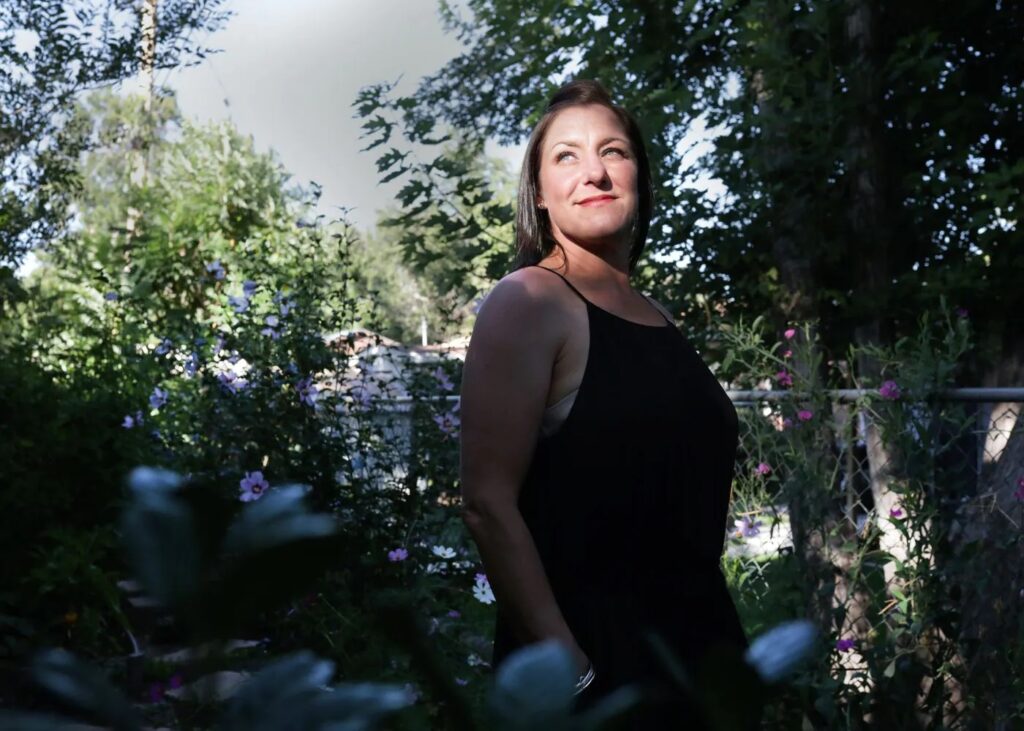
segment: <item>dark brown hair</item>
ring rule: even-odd
[[[541,145],[548,129],[557,114],[569,107],[597,104],[610,109],[619,119],[627,134],[637,165],[637,207],[629,256],[629,272],[632,273],[644,249],[653,211],[653,187],[648,156],[637,122],[630,112],[613,102],[606,88],[595,80],[577,79],[562,86],[551,97],[543,115],[533,130],[526,149],[518,189],[515,225],[516,249],[513,270],[537,263],[550,254],[553,249],[561,246],[552,236],[547,211],[538,208],[537,203]]]

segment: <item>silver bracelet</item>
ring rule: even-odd
[[[574,695],[578,695],[592,683],[595,677],[594,669],[592,662],[588,666],[587,671],[579,677],[575,687]]]

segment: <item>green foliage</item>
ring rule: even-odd
[[[73,110],[78,94],[96,86],[129,78],[139,71],[140,26],[133,6],[104,0],[13,0],[0,6],[0,127],[0,158],[7,184],[0,193],[0,264],[16,265],[27,251],[50,242],[66,225],[69,213],[68,204],[80,185],[76,156],[87,145],[83,129],[87,121]],[[211,32],[224,24],[228,14],[218,8],[223,0],[163,0],[158,7],[158,50],[154,65],[159,69],[185,65],[204,56],[209,50],[192,39],[195,31]]]
[[[983,353],[978,366],[1014,357],[1020,323],[1021,229],[1017,223],[1022,178],[1020,126],[1023,13],[1013,3],[859,3],[796,3],[773,0],[717,3],[473,0],[464,6],[442,3],[442,17],[466,49],[409,96],[393,96],[389,84],[366,88],[358,110],[378,146],[392,145],[379,163],[384,174],[406,176],[408,195],[400,198],[407,221],[419,220],[426,205],[442,205],[448,190],[418,174],[395,134],[426,148],[449,134],[512,143],[524,140],[550,93],[571,76],[595,78],[606,84],[639,119],[650,146],[658,202],[646,259],[637,281],[665,302],[700,343],[713,337],[719,322],[767,316],[776,328],[790,318],[818,321],[825,346],[841,352],[852,342],[890,343],[914,331],[918,312],[937,308],[941,296],[976,313]],[[512,211],[493,209],[492,215],[449,217],[443,230],[451,238],[473,240],[477,253],[493,247],[497,272],[508,263],[501,246],[490,243],[481,232],[510,223]],[[475,190],[481,180],[435,143],[429,169],[451,170],[443,185],[457,188],[460,179]],[[686,133],[700,124],[712,131],[716,141],[708,151],[688,150]],[[723,184],[723,194],[709,193],[707,180]]]
[[[273,606],[268,594],[259,592],[255,580],[234,587],[228,576],[196,553],[175,569],[167,560],[182,550],[185,535],[205,519],[207,505],[190,505],[190,485],[173,472],[145,467],[134,470],[129,480],[132,493],[123,521],[130,559],[148,591],[178,613],[199,619],[199,625],[218,626],[208,618],[212,611],[234,620],[218,627],[213,637],[224,638],[237,628],[246,603],[261,611]],[[414,700],[406,690],[385,684],[347,683],[333,688],[327,685],[334,674],[334,663],[301,651],[270,663],[243,685],[222,711],[220,729],[327,729],[344,722],[346,728],[369,729]],[[480,726],[468,714],[460,720],[461,727],[517,729],[553,728],[585,730],[605,727],[644,699],[638,688],[624,688],[580,714],[574,714],[574,670],[568,650],[554,640],[529,646],[512,655],[499,671],[488,701],[488,719]],[[301,501],[301,491],[296,486],[274,489],[259,501],[242,507],[219,541],[236,562],[262,566],[260,584],[300,592],[312,576],[297,584],[288,573],[327,547],[323,543],[334,531],[334,521],[326,515],[309,512]],[[715,672],[698,675],[701,698],[716,700],[708,705],[719,731],[748,727],[759,685],[783,682],[803,660],[814,641],[814,631],[803,622],[770,631],[752,645],[749,662],[737,657],[716,659]],[[32,666],[36,681],[66,705],[119,731],[141,729],[143,720],[137,709],[102,675],[61,649],[39,653]],[[0,719],[29,729],[48,723],[54,728],[70,727],[74,722],[41,715],[10,713]],[[381,605],[385,615],[400,622],[398,636],[414,650],[422,640],[396,609]],[[717,701],[729,687],[736,688],[737,678],[749,678],[753,684],[726,713]],[[265,551],[269,544],[274,550],[306,549],[286,564],[268,563]],[[210,592],[218,602],[190,608],[203,581],[224,585]],[[196,547],[204,542],[194,534],[188,543]],[[233,603],[226,613],[222,602]],[[461,707],[458,696],[450,700]]]
[[[976,472],[969,466],[977,461],[976,413],[967,405],[942,401],[941,393],[955,382],[972,347],[972,327],[966,316],[943,309],[938,316],[921,315],[917,333],[889,347],[850,351],[847,358],[816,362],[827,355],[814,340],[815,327],[794,328],[782,343],[767,342],[760,322],[724,330],[728,358],[722,364],[738,385],[756,389],[770,384],[792,390],[784,400],[758,400],[741,410],[743,432],[733,496],[733,512],[739,520],[724,565],[746,628],[754,633],[794,613],[814,617],[834,647],[768,706],[766,721],[773,728],[802,722],[829,728],[866,728],[867,713],[880,728],[938,728],[947,723],[992,723],[1017,717],[1011,698],[1021,683],[1018,661],[1019,612],[1006,609],[1018,583],[1016,561],[979,564],[981,553],[1005,558],[1022,550],[1020,533],[996,520],[979,533],[975,513],[989,498],[981,490],[995,478],[995,467]],[[791,544],[757,554],[738,551],[756,540],[770,547],[780,531],[791,532]],[[854,400],[833,401],[825,389],[852,386],[862,390]],[[884,449],[886,463],[867,462],[870,450]],[[861,363],[879,364],[877,372],[862,373]],[[805,374],[792,363],[811,363]],[[995,602],[1003,610],[978,610]],[[960,587],[972,587],[969,598]]]
[[[392,147],[378,156],[377,165],[383,182],[403,177],[404,183],[396,198],[399,209],[387,213],[379,223],[389,237],[394,237],[409,268],[418,274],[435,296],[446,320],[464,331],[474,303],[506,271],[512,256],[514,182],[502,161],[486,157],[483,140],[477,135],[434,133],[434,120],[413,109],[408,99],[390,99],[394,85],[382,84],[362,89],[354,105],[363,122],[364,136],[371,139],[364,151],[390,144],[396,123],[387,121],[385,115],[403,115],[407,137],[424,151],[439,150],[434,158],[423,161],[418,154]]]

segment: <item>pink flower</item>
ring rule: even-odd
[[[755,469],[756,473],[760,475],[767,475],[772,472],[772,468],[766,462],[760,462]]]
[[[883,383],[879,389],[879,392],[882,397],[887,399],[894,400],[899,398],[901,394],[898,384],[892,380],[888,380]]]
[[[790,328],[784,331],[784,335],[785,339],[790,340],[795,337],[797,330]]]
[[[899,519],[903,517],[903,511],[899,508],[892,508],[889,512],[889,517],[895,519]]]
[[[397,562],[402,561],[408,558],[408,551],[405,549],[400,547],[388,552],[388,559],[393,562]]]
[[[1017,488],[1013,495],[1018,501],[1024,502],[1024,477],[1018,478]]]
[[[792,349],[788,349],[783,352],[783,357],[787,359],[791,357],[792,355]]]
[[[269,487],[269,483],[264,477],[261,471],[246,472],[245,477],[240,482],[240,492],[239,499],[244,502],[248,502],[257,500],[261,497]]]
[[[775,377],[776,380],[781,386],[790,387],[793,385],[792,377],[787,371],[783,370],[777,373]]]
[[[813,417],[813,412],[806,409],[801,409],[797,414],[798,419],[805,422],[811,420]]]
[[[841,652],[845,652],[851,650],[855,647],[856,643],[856,639],[847,638],[839,639],[836,643],[836,649]]]

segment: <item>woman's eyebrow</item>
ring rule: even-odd
[[[615,141],[621,142],[629,145],[629,141],[617,136],[611,136],[601,140],[598,145],[598,147],[602,146],[610,142]],[[570,140],[560,141],[556,142],[551,145],[552,148],[561,145],[572,147],[580,147],[578,142]]]

